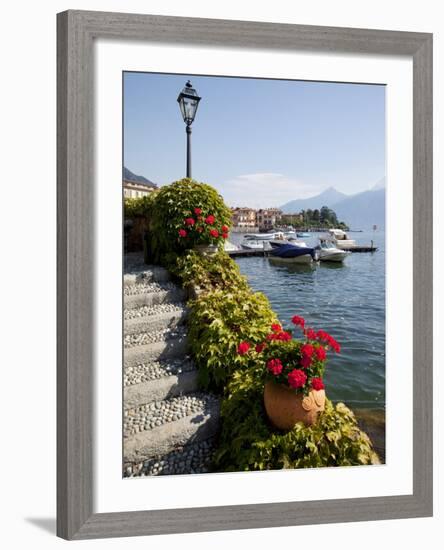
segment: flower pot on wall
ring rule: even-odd
[[[203,256],[210,256],[216,254],[218,250],[217,246],[213,244],[200,244],[194,246],[194,250]]]
[[[313,425],[317,420],[320,412],[324,411],[325,405],[325,390],[311,390],[307,396],[296,392],[292,389],[288,387],[269,380],[265,385],[264,392],[264,403],[267,414],[270,420],[275,427],[283,430],[289,430],[293,428],[297,422],[303,421],[306,425]]]

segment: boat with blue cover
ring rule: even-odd
[[[316,250],[313,248],[286,242],[278,243],[274,241],[270,243],[272,247],[270,251],[270,259],[277,260],[286,263],[300,263],[304,264],[311,263],[317,259]]]

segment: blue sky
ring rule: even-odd
[[[347,194],[353,194],[371,188],[385,176],[385,86],[293,81],[133,73],[126,72],[124,76],[124,163],[126,167],[160,185],[185,177],[186,134],[176,98],[189,77],[202,99],[192,128],[192,153],[193,177],[216,187],[230,206],[248,205],[254,207],[278,206],[290,200],[312,196],[331,186]]]

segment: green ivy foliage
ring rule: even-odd
[[[174,254],[167,257],[167,262],[169,270],[174,274],[180,278],[184,286],[194,285],[203,290],[210,290],[218,288],[229,289],[239,289],[248,290],[249,286],[245,277],[241,275],[238,265],[233,261],[225,251],[219,250],[215,255],[209,256],[203,256],[193,250],[186,250],[182,255],[178,256]]]
[[[246,340],[252,343],[259,343],[264,339],[276,317],[270,306],[267,298],[261,293],[254,293],[247,287],[231,287],[230,289],[219,288],[205,293],[191,303],[191,312],[188,324],[188,334],[190,347],[199,370],[201,383],[206,388],[223,391],[233,373],[238,369],[243,371],[249,368],[256,359],[239,355],[237,349],[240,342]]]
[[[148,221],[152,219],[154,207],[158,191],[152,191],[151,193],[145,196],[138,198],[125,198],[124,203],[124,219],[133,219],[137,217],[145,217]]]
[[[162,254],[171,252],[182,253],[188,248],[192,247],[198,240],[197,235],[195,241],[191,241],[187,238],[180,238],[178,234],[180,229],[185,229],[184,222],[186,218],[195,216],[194,211],[195,207],[201,209],[203,218],[211,214],[216,218],[215,227],[219,228],[225,224],[228,228],[231,224],[231,213],[222,198],[214,188],[208,185],[186,178],[162,187],[157,194],[152,222],[152,244],[154,253],[160,258]],[[201,242],[205,242],[205,236],[201,236]]]
[[[263,376],[254,369],[250,371],[238,371],[234,373],[228,387],[227,397],[223,400],[221,409],[222,429],[213,467],[217,471],[243,471],[336,466],[349,466],[379,464],[379,460],[367,435],[359,428],[353,412],[340,402],[335,407],[328,399],[324,411],[315,425],[309,427],[300,422],[289,432],[281,432],[269,424],[263,405]]]

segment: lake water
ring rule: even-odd
[[[341,345],[341,354],[330,353],[325,376],[326,390],[330,399],[344,402],[358,409],[385,409],[385,236],[382,231],[363,233],[351,233],[349,237],[356,240],[358,244],[370,244],[371,239],[379,249],[373,253],[352,253],[343,264],[324,262],[313,264],[314,267],[274,265],[268,258],[254,257],[236,259],[242,273],[246,275],[253,289],[265,293],[284,327],[292,327],[290,319],[294,314],[304,316],[308,325],[316,329],[323,329],[332,334]],[[229,236],[232,242],[239,243],[243,237],[235,233]],[[314,244],[314,239],[306,238],[307,245]],[[296,329],[295,335],[302,334]]]

